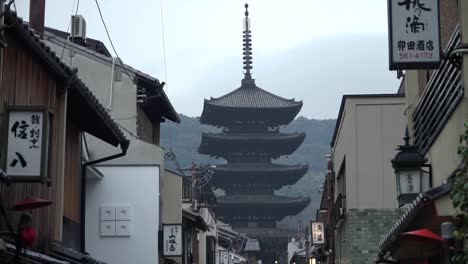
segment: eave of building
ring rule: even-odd
[[[66,40],[61,37],[54,34],[50,32],[45,31],[44,35],[47,41],[51,42],[57,45],[65,47],[67,49],[73,47],[73,50],[81,55],[110,67],[112,66],[112,57],[108,57],[95,51],[89,49],[78,44]],[[131,74],[131,78],[137,81],[141,79],[155,85],[155,89],[161,85],[158,79],[150,75],[136,69],[126,64],[121,65],[118,61],[114,66],[121,68],[123,72],[127,71]],[[162,89],[159,91],[161,96],[161,100],[167,109],[166,113],[163,117],[175,122],[180,123],[180,118],[178,114],[175,110],[165,92]],[[154,107],[161,107],[157,103],[151,106]]]
[[[397,221],[389,230],[383,237],[379,243],[380,251],[378,255],[381,259],[386,256],[392,244],[396,242],[400,234],[406,230],[417,217],[419,213],[423,208],[432,203],[437,199],[442,196],[447,195],[451,190],[455,179],[455,175],[464,167],[461,165],[448,177],[447,181],[443,182],[442,184],[423,193],[420,193],[407,210]]]
[[[24,24],[22,19],[13,12],[6,10],[4,18],[7,25],[7,32],[15,35],[26,46],[31,50],[50,71],[54,75],[65,84],[69,84],[68,96],[74,100],[68,100],[68,108],[70,117],[81,130],[87,132],[108,143],[114,146],[119,146],[123,149],[127,150],[129,142],[125,137],[123,133],[117,125],[108,114],[95,96],[70,67],[65,64],[61,60],[39,37],[34,31],[28,28],[27,24]],[[82,123],[83,117],[91,118]],[[96,122],[99,126],[93,126]],[[80,110],[80,114],[76,113]]]
[[[218,127],[227,126],[231,126],[248,123],[255,123],[262,124],[273,127],[280,125],[287,125],[292,121],[299,112],[303,105],[298,105],[289,107],[275,108],[250,108],[226,107],[208,104],[206,99],[205,101],[202,114],[200,118],[200,123],[202,124],[213,125]]]
[[[282,183],[282,185],[289,184],[293,184],[307,173],[309,168],[308,164],[284,165],[266,163],[264,164],[257,164],[259,163],[251,164],[250,163],[244,164],[243,163],[237,164],[230,163],[223,165],[218,165],[214,170],[213,180],[215,185],[216,183],[223,184],[227,184],[239,182],[250,182],[255,181],[259,183],[266,183],[273,184]]]
[[[286,208],[290,206],[305,207],[310,203],[311,198],[295,197],[278,196],[264,195],[231,195],[227,196],[223,196],[217,197],[218,204],[226,208],[229,207],[255,207],[262,206],[265,208],[271,207],[279,211],[281,206]]]
[[[182,214],[183,220],[191,223],[194,227],[199,229],[203,231],[207,231],[209,230],[209,226],[208,225],[203,218],[199,214],[187,209],[182,209]]]
[[[305,138],[305,133],[279,134],[274,135],[252,134],[235,134],[230,135],[224,134],[214,134],[202,133],[202,140],[198,150],[199,154],[206,154],[214,156],[224,156],[231,152],[240,152],[244,153],[248,152],[265,153],[271,153],[273,157],[292,154],[303,142]]]

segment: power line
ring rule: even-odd
[[[168,91],[168,87],[167,70],[166,57],[165,40],[164,21],[163,2],[163,0],[160,0],[160,10],[161,26],[162,40],[163,56],[164,76],[166,84],[166,91]],[[169,125],[169,148],[172,152],[172,126]]]
[[[73,61],[74,45],[71,45],[71,52],[72,56],[70,56],[70,66],[72,66],[73,65]],[[77,16],[80,2],[80,0],[78,0],[77,3],[76,11],[75,12],[75,16]],[[69,25],[71,25],[71,18],[70,21]],[[70,28],[70,32],[72,31]],[[72,38],[73,40],[73,37]]]
[[[165,41],[165,37],[164,24],[163,5],[163,0],[160,0],[160,11],[161,25],[162,39],[163,55],[163,59],[164,73],[166,84],[166,91],[168,90],[167,81],[168,83],[167,76],[166,58]]]
[[[67,27],[66,33],[69,34],[70,29],[71,25],[71,16],[73,15],[75,7],[76,0],[74,0],[72,7],[71,13],[68,26]],[[64,53],[67,41],[68,41],[68,39],[64,39],[66,40],[64,41],[61,55],[61,60],[63,60]],[[76,13],[78,10],[78,8],[79,2],[76,9]]]
[[[96,6],[97,6],[100,17],[105,29],[108,39],[115,54],[121,65],[121,66],[126,74],[130,79],[133,82],[135,82],[134,78],[129,74],[121,59],[116,50],[113,43],[108,30],[102,14],[101,9],[97,0],[95,0]]]

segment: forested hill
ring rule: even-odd
[[[320,187],[323,183],[323,178],[326,165],[325,160],[325,156],[330,150],[330,143],[335,124],[335,120],[318,120],[299,117],[287,126],[281,129],[284,132],[300,132],[304,131],[306,135],[305,141],[295,153],[289,156],[282,157],[274,162],[287,164],[308,163],[310,167],[309,172],[296,184],[292,186],[287,186],[278,191],[278,194],[292,196],[310,196],[312,200],[311,204],[296,217],[288,218],[282,221],[282,227],[295,228],[299,225],[304,226],[315,213],[320,200]],[[188,117],[181,114],[181,123],[177,124],[170,122],[163,123],[161,129],[161,145],[167,150],[172,149],[181,167],[190,167],[193,161],[200,163],[207,163],[214,164],[225,163],[222,159],[217,160],[213,159],[208,156],[198,154],[197,149],[200,143],[202,132],[219,132],[216,128],[200,124],[197,118]]]

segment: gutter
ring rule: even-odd
[[[81,167],[81,199],[80,212],[81,210],[80,235],[81,239],[80,244],[80,250],[85,253],[85,230],[86,224],[85,226],[86,206],[86,168],[93,165],[107,161],[119,158],[126,155],[129,146],[130,140],[126,140],[120,143],[121,149],[122,152],[117,154],[105,157],[95,160],[83,163]]]

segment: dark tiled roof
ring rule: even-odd
[[[71,263],[67,261],[63,261],[56,258],[27,249],[22,249],[22,253],[21,256],[19,264],[20,263],[37,263],[58,264],[69,264]],[[2,252],[0,252],[0,258],[13,258],[15,254],[16,250],[16,249],[15,245],[9,243],[5,243],[6,249],[6,251]],[[4,262],[0,261],[0,263],[10,263],[8,262]]]
[[[70,101],[74,101],[80,99],[88,104],[92,109],[93,114],[98,117],[100,122],[106,129],[106,131],[94,130],[96,131],[85,131],[115,146],[120,145],[122,149],[127,149],[129,142],[125,137],[123,133],[102,106],[94,95],[82,81],[76,75],[76,70],[69,67],[43,42],[37,34],[26,25],[20,17],[17,17],[16,13],[6,10],[5,13],[5,23],[9,25],[8,30],[14,33],[26,45],[46,64],[51,68],[58,78],[70,83],[71,93],[79,98],[72,96]]]
[[[267,163],[261,164],[263,163],[231,163],[227,164],[217,165],[214,171],[217,172],[222,172],[227,171],[225,172],[248,173],[261,171],[273,173],[277,172],[282,173],[289,171],[299,170],[303,170],[307,171],[309,167],[308,164],[285,165],[281,164]]]
[[[149,95],[152,99],[143,99],[144,103],[140,103],[145,109],[150,111],[161,112],[162,116],[172,121],[179,123],[180,119],[177,112],[175,110],[165,92],[162,88],[163,86],[158,79],[153,77],[146,73],[140,71],[126,64],[122,64],[119,60],[117,67],[122,67],[131,74],[135,74],[135,83],[144,83],[148,84],[145,90],[154,96]],[[75,50],[85,51],[89,54],[95,57],[106,60],[110,62],[112,56],[102,42],[98,40],[87,38],[87,43],[73,43],[69,42],[65,45],[74,45]],[[65,40],[59,40],[64,41],[68,38],[69,34],[66,32],[51,28],[45,28],[46,34],[49,41],[58,37]],[[156,122],[160,122],[159,118]]]
[[[277,134],[216,134],[202,133],[202,140],[198,150],[199,154],[204,154],[216,156],[222,156],[227,154],[230,152],[247,152],[251,151],[256,152],[268,152],[275,158],[282,155],[288,155],[294,152],[303,142],[305,138],[305,133],[293,133],[287,134],[285,133]]]
[[[309,168],[308,164],[284,165],[263,163],[231,163],[229,164],[219,165],[214,168],[214,173],[212,181],[212,186],[218,186],[223,190],[223,186],[227,186],[233,184],[246,183],[254,181],[260,184],[270,184],[273,188],[278,189],[285,185],[290,185],[294,184],[303,177],[303,175],[307,172]]]
[[[291,140],[299,138],[304,139],[306,133],[302,132],[300,133],[282,133],[274,134],[252,133],[231,133],[233,134],[221,133],[214,134],[208,133],[203,133],[209,138],[226,141],[272,141],[270,142]]]
[[[182,209],[183,220],[190,221],[194,224],[195,227],[199,229],[204,231],[208,231],[210,228],[203,218],[200,214],[192,211],[193,210],[187,209]]]
[[[210,104],[216,106],[224,107],[243,108],[286,108],[293,107],[302,106],[302,101],[296,101],[293,99],[287,99],[273,94],[262,89],[258,87],[253,83],[251,84],[244,84],[239,88],[225,95],[218,98],[212,98],[209,100],[205,100],[205,104]]]
[[[86,37],[86,43],[78,43],[78,45],[82,46],[99,53],[107,57],[111,57],[111,55],[104,43],[98,40]],[[67,32],[62,31],[57,29],[46,27],[45,26],[45,31],[49,32],[61,38],[66,39],[71,35]]]
[[[310,198],[296,197],[279,196],[273,195],[231,195],[227,196],[221,196],[217,197],[218,203],[224,205],[222,206],[229,205],[240,205],[244,204],[253,205],[270,205],[277,206],[284,205],[303,204],[307,205],[310,201]]]

